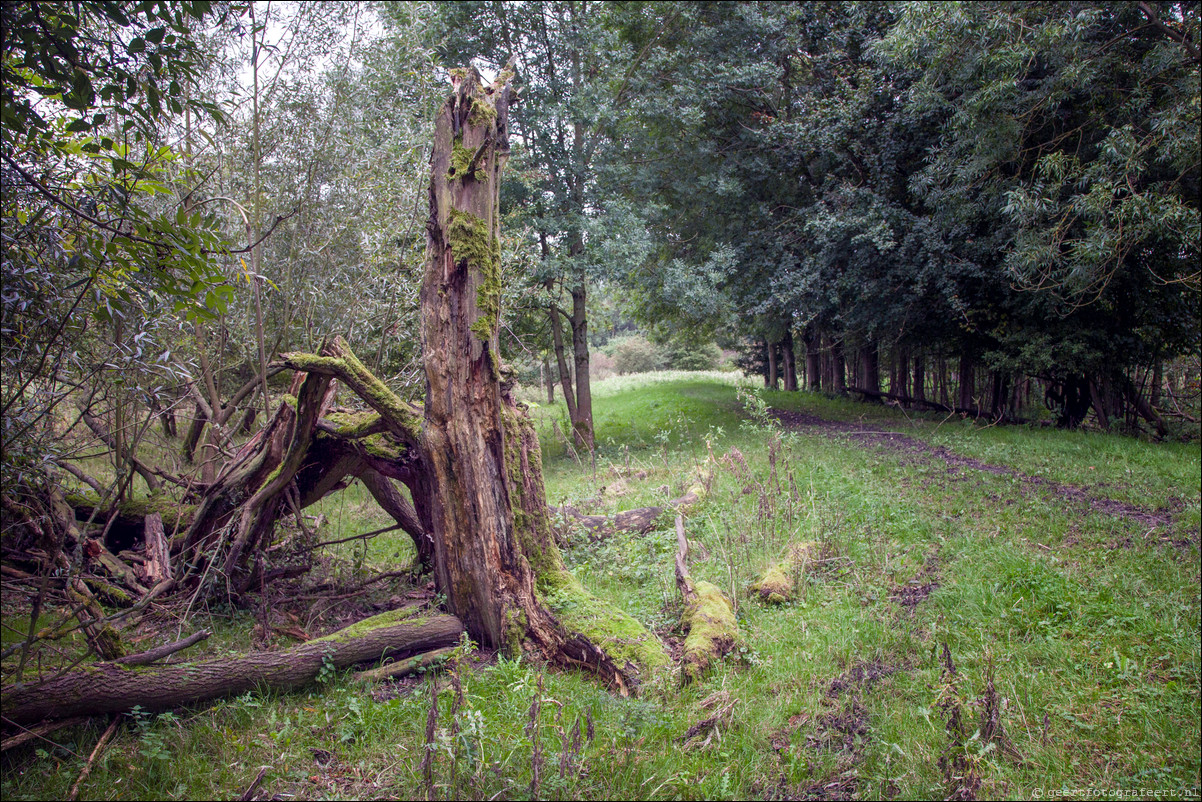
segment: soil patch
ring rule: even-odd
[[[791,786],[782,778],[774,787],[755,789],[769,799],[797,799],[842,800],[859,798],[860,784],[856,769],[870,737],[869,716],[861,697],[879,680],[903,670],[905,666],[893,666],[878,662],[860,661],[830,682],[822,704],[829,709],[813,722],[814,731],[805,734],[805,747],[811,751],[838,754],[836,770],[815,784]],[[770,742],[778,752],[788,748],[791,734],[799,733],[810,725],[809,715],[799,714],[790,718],[788,727],[773,735]]]
[[[913,614],[916,606],[922,602],[936,589],[940,586],[939,580],[939,572],[940,562],[937,554],[930,554],[923,566],[913,577],[904,584],[894,587],[891,592],[889,598]]]
[[[771,410],[771,414],[786,428],[801,431],[816,430],[841,436],[860,445],[877,447],[890,452],[929,463],[934,457],[947,464],[947,477],[954,477],[966,470],[1016,477],[1022,481],[1025,491],[1043,490],[1069,503],[1082,506],[1095,513],[1125,518],[1149,529],[1168,527],[1174,519],[1173,510],[1155,510],[1110,499],[1097,497],[1080,487],[1026,474],[1008,466],[992,464],[957,454],[942,446],[933,446],[901,433],[873,427],[866,424],[827,420],[810,414],[783,410]]]

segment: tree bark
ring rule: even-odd
[[[554,378],[551,371],[548,359],[544,356],[541,365],[541,375],[546,392],[548,405],[555,403],[555,391]]]
[[[573,420],[573,428],[576,434],[577,442],[591,452],[594,447],[594,437],[591,392],[590,359],[587,337],[587,311],[586,306],[587,290],[582,275],[579,285],[570,291],[573,301],[573,312],[571,317],[576,391],[576,416]]]
[[[841,395],[846,392],[846,366],[842,342],[832,338],[831,342],[832,362],[832,380],[830,384],[830,388],[833,393]]]
[[[867,343],[860,347],[860,360],[861,386],[874,392],[880,392],[880,374],[877,348],[874,343]]]
[[[550,317],[551,327],[559,377],[569,414],[569,419],[574,424],[578,416],[577,411],[576,396],[566,357],[561,323],[559,318],[560,314],[558,308],[553,305],[548,311]]]
[[[198,403],[194,415],[190,422],[181,447],[181,456],[186,463],[191,464],[195,461],[195,453],[208,420],[207,415]]]
[[[767,359],[767,365],[766,386],[770,389],[777,390],[779,385],[777,354],[777,344],[765,338],[764,343]]]
[[[961,354],[958,371],[959,393],[958,407],[969,408],[974,406],[974,363],[971,353],[965,351]]]

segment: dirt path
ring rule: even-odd
[[[775,409],[770,412],[787,429],[811,433],[828,433],[849,440],[865,447],[872,446],[922,462],[930,463],[937,458],[947,464],[946,474],[951,478],[968,470],[1015,477],[1022,481],[1024,492],[1045,491],[1069,503],[1084,506],[1092,512],[1125,518],[1135,522],[1149,530],[1167,527],[1173,522],[1175,510],[1157,510],[1091,495],[1086,489],[1023,473],[1009,466],[996,465],[956,454],[943,446],[933,446],[904,434],[857,423],[826,420],[810,414]]]

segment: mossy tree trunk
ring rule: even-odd
[[[503,379],[498,344],[500,273],[498,194],[501,171],[508,154],[508,112],[515,97],[506,72],[490,87],[471,68],[456,73],[455,92],[437,116],[432,164],[427,262],[421,298],[421,332],[427,387],[422,434],[425,491],[415,493],[418,510],[434,542],[436,585],[447,595],[449,607],[476,640],[514,653],[524,647],[555,663],[584,663],[623,688],[630,672],[591,639],[564,626],[543,599],[572,585],[553,539],[543,484],[538,442],[527,416],[514,402]]]

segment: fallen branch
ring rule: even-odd
[[[686,605],[681,622],[688,633],[683,648],[683,678],[687,682],[699,679],[711,662],[725,655],[733,648],[739,637],[738,627],[731,603],[714,584],[704,581],[694,583],[688,571],[688,541],[684,529],[683,516],[675,517],[678,548],[675,558],[676,582]]]
[[[402,528],[398,523],[393,525],[381,528],[357,535],[334,540],[324,541],[299,549],[298,552],[303,553],[311,551],[327,546],[339,544],[355,540],[367,539]]]
[[[210,637],[211,633],[207,630],[201,630],[186,638],[176,642],[160,646],[138,654],[130,655],[111,661],[115,664],[130,666],[148,665],[192,646]]]
[[[96,760],[116,731],[120,722],[120,717],[116,715],[102,735],[91,753],[67,797],[67,802],[73,802],[78,796],[81,785],[88,777]]]
[[[22,731],[0,742],[0,754],[35,739],[46,741],[52,745],[57,745],[43,737],[50,733],[71,726],[81,724],[87,721],[87,717],[81,716],[67,719],[45,722],[35,727],[27,728],[13,722],[5,717],[3,722],[11,723]]]
[[[255,792],[265,776],[267,771],[272,767],[268,766],[261,766],[255,778],[245,792],[239,798],[241,802],[249,802],[254,799]]]
[[[645,534],[653,529],[656,521],[665,510],[686,511],[704,497],[706,493],[704,485],[698,484],[691,487],[681,496],[670,501],[664,507],[656,506],[637,508],[620,512],[612,516],[598,515],[584,515],[574,508],[569,506],[549,509],[552,513],[574,521],[585,529],[595,540],[615,532],[624,531]]]
[[[376,682],[391,678],[407,675],[442,662],[455,652],[456,646],[442,648],[427,652],[377,668],[359,672],[354,675],[354,679],[370,682]]]

